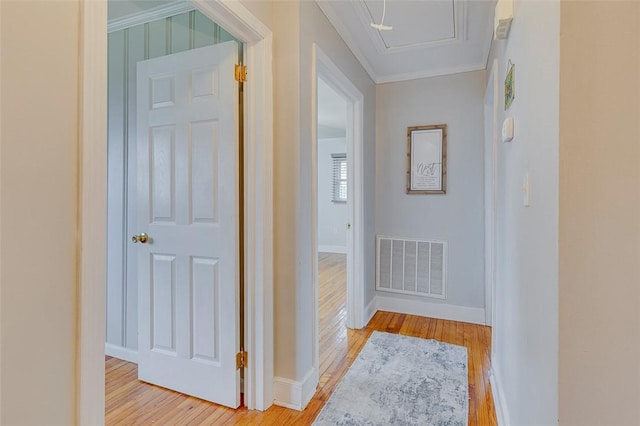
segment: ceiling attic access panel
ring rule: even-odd
[[[385,49],[397,49],[417,47],[445,41],[454,41],[465,22],[456,23],[456,18],[461,15],[462,7],[460,3],[454,0],[426,1],[416,1],[388,2],[386,10],[385,22],[393,25],[393,31],[379,31],[379,36]],[[378,22],[383,12],[383,0],[361,0],[361,10],[371,22]]]

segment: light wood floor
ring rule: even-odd
[[[301,412],[275,406],[264,412],[249,411],[244,408],[233,410],[137,381],[137,365],[106,356],[106,425],[156,424],[161,425],[216,425],[221,424],[266,425],[310,425],[374,330],[426,338],[468,347],[470,404],[469,409],[469,425],[497,425],[489,381],[491,332],[489,327],[387,312],[377,312],[368,325],[361,330],[347,330],[345,326],[346,316],[345,255],[321,253],[319,261],[320,285],[320,380],[316,394],[305,410]]]

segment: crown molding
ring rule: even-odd
[[[490,57],[492,45],[493,43],[493,28],[491,27],[487,32],[487,33],[483,42],[483,50],[484,66],[485,64],[484,69],[488,69],[488,65]]]
[[[350,32],[342,22],[339,15],[329,1],[316,0],[316,3],[324,14],[330,23],[335,29],[348,47],[373,81],[376,82],[378,78],[377,74],[374,72],[373,67],[369,62]]]
[[[175,1],[170,3],[158,6],[108,21],[107,28],[107,32],[110,33],[161,19],[167,18],[182,13],[190,11],[195,9],[193,5],[188,2],[182,1]]]
[[[397,82],[425,78],[441,76],[474,71],[482,70],[486,69],[486,62],[479,62],[474,64],[444,68],[436,70],[422,71],[406,73],[390,74],[389,75],[379,76],[375,83],[380,84]]]

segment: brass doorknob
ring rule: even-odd
[[[143,244],[147,243],[149,239],[148,235],[144,232],[138,235],[134,235],[132,238],[133,243],[137,243],[139,242]]]

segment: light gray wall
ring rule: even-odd
[[[130,240],[131,235],[138,233],[136,212],[136,151],[135,147],[136,127],[136,64],[140,61],[196,48],[203,47],[233,39],[229,34],[198,11],[192,11],[108,34],[108,198],[107,241],[107,319],[106,342],[112,345],[133,350],[137,350],[137,254]]]
[[[484,242],[483,147],[483,102],[485,79],[485,71],[477,71],[446,76],[377,85],[376,188],[376,234],[397,237],[448,240],[448,260],[447,299],[443,301],[421,297],[406,297],[431,302],[478,308],[484,308]],[[447,186],[445,195],[406,195],[407,126],[447,124]]]
[[[509,59],[515,64],[515,100],[508,111],[504,112],[504,90],[499,90],[499,126],[507,115],[515,119],[515,137],[511,143],[499,143],[497,187],[496,322],[493,328],[495,339],[493,367],[507,406],[508,418],[504,424],[531,426],[558,424],[558,265],[559,129],[560,1],[535,2],[521,1],[515,3],[515,18],[507,41],[494,42],[489,64],[498,59],[497,69],[500,85],[504,81]],[[521,187],[525,172],[530,173],[531,205],[524,208]]]
[[[317,147],[318,181],[317,179],[318,191],[317,195],[318,221],[318,246],[320,251],[327,248],[338,247],[346,251],[346,230],[345,226],[348,221],[347,203],[336,203],[332,201],[333,191],[333,163],[332,154],[346,153],[346,142],[345,138],[335,138],[333,139],[319,139]]]

